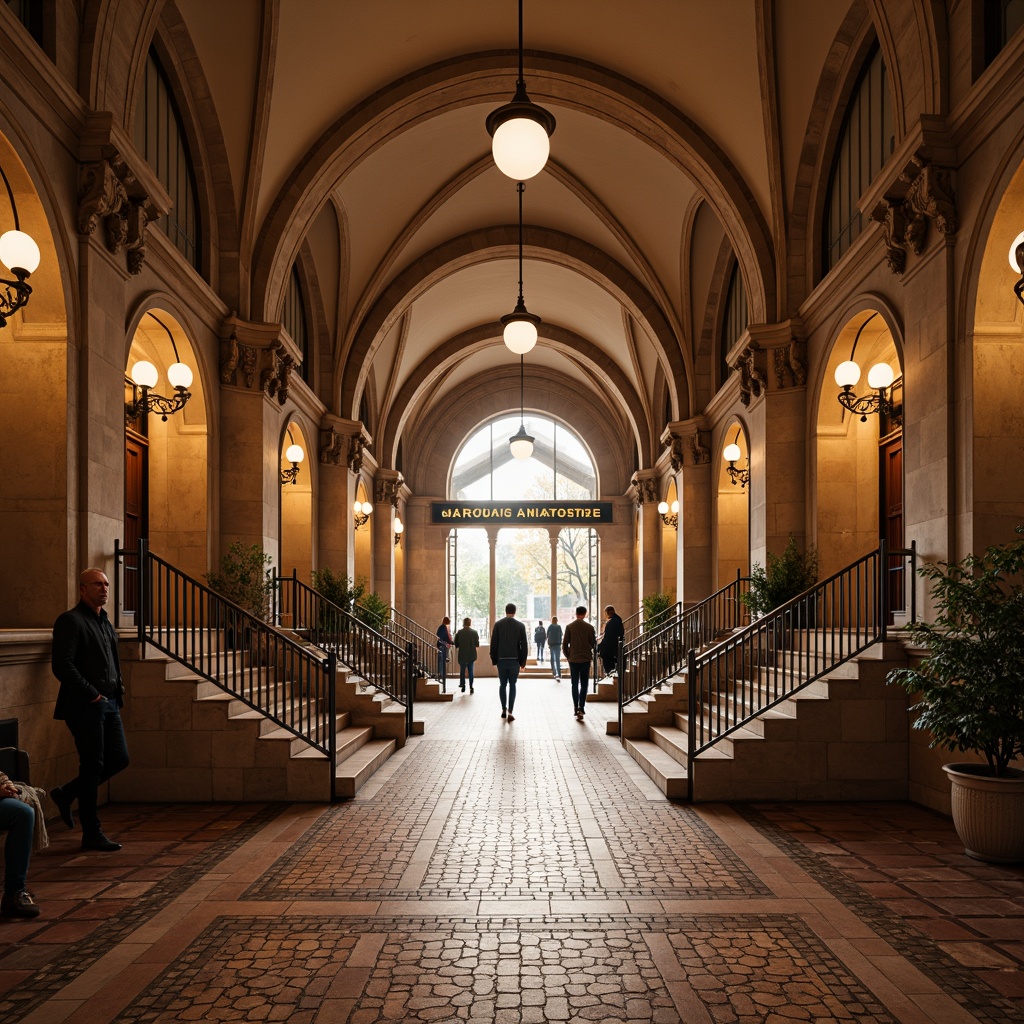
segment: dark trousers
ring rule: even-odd
[[[465,690],[466,681],[468,677],[470,688],[473,689],[474,685],[474,662],[460,663],[460,689]]]
[[[129,755],[119,709],[113,700],[104,699],[84,708],[66,719],[66,723],[74,738],[79,758],[79,776],[60,788],[69,802],[77,799],[83,834],[89,836],[100,833],[101,827],[97,812],[98,787],[129,765]]]
[[[35,815],[33,807],[15,798],[1,797],[0,802],[0,831],[6,832],[4,894],[10,896],[16,896],[25,889],[27,875],[33,842]]]
[[[518,676],[520,669],[518,659],[499,658],[497,665],[499,684],[499,696],[502,709],[511,712],[515,704]]]
[[[584,662],[569,662],[572,695],[574,707],[578,709],[584,709],[589,686],[589,679],[590,661]]]

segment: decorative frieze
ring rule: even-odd
[[[288,400],[291,370],[298,364],[300,358],[294,345],[282,335],[281,325],[275,324],[247,322],[231,315],[222,324],[219,374],[222,387],[231,387],[254,391],[259,390],[282,405]]]

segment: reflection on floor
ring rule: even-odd
[[[457,693],[453,703],[417,707],[427,726],[351,802],[337,805],[123,805],[104,808],[104,829],[126,845],[119,854],[80,853],[77,835],[54,823],[51,847],[34,858],[29,884],[44,912],[37,921],[0,921],[0,1022],[286,1021],[295,1022],[457,1021],[522,1023],[555,1021],[701,1021],[1019,1022],[1024,1016],[1024,869],[986,866],[965,857],[947,819],[907,804],[720,805],[692,807],[667,803],[603,727],[615,706],[591,704],[583,724],[574,719],[567,682],[540,678],[521,683],[512,725],[500,720],[494,681],[478,680],[474,696]]]

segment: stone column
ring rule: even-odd
[[[374,495],[376,528],[373,540],[374,570],[374,590],[381,596],[393,603],[395,558],[394,523],[398,502],[398,493],[403,481],[400,472],[388,469],[378,469],[375,480]]]
[[[549,539],[551,551],[550,560],[550,612],[548,618],[557,613],[558,584],[558,547],[559,529],[549,529]]]
[[[670,423],[661,437],[668,450],[668,458],[672,472],[677,474],[680,507],[678,525],[677,554],[677,599],[688,605],[697,603],[712,594],[712,498],[713,476],[710,458],[710,442],[707,421],[703,416]]]
[[[637,605],[647,595],[658,592],[661,578],[660,567],[661,552],[660,547],[660,534],[662,523],[657,507],[660,499],[658,492],[659,474],[656,469],[644,469],[636,472],[631,481],[634,501],[638,512],[637,551],[638,583]]]

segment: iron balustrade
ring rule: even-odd
[[[258,710],[277,726],[329,758],[331,769],[331,790],[333,799],[336,756],[335,656],[306,647],[152,553],[143,539],[136,554],[121,547],[119,540],[115,542],[115,623],[119,625],[120,580],[127,560],[137,560],[135,567],[138,585],[135,625],[139,642],[155,647],[252,709]]]
[[[274,590],[274,616],[279,622],[282,616],[290,617],[292,629],[316,647],[331,654],[339,664],[348,667],[361,681],[361,688],[372,687],[405,708],[406,736],[411,735],[415,684],[414,653],[411,645],[401,646],[381,634],[360,619],[357,614],[341,608],[298,579],[294,574],[289,577],[276,575]]]
[[[736,579],[700,603],[684,610],[679,602],[673,609],[666,610],[666,623],[651,631],[638,635],[630,642],[620,642],[618,657],[618,709],[619,733],[621,738],[624,708],[664,684],[669,678],[682,672],[686,665],[689,653],[712,644],[724,633],[738,628],[747,621],[747,612],[741,600],[749,585],[749,579],[738,575]]]
[[[411,643],[417,673],[426,678],[439,679],[437,649],[438,638],[436,634],[396,609],[391,608],[389,618],[383,630],[385,636],[389,636],[406,649]]]
[[[753,719],[828,674],[839,665],[887,637],[890,613],[890,576],[894,559],[910,559],[910,581],[916,578],[916,543],[905,549],[887,549],[884,542],[875,550],[793,599],[762,616],[713,647],[702,652],[693,647],[687,655],[688,697],[688,791],[692,799],[693,760],[718,741],[744,727]],[[916,596],[911,587],[911,621],[916,620]]]

